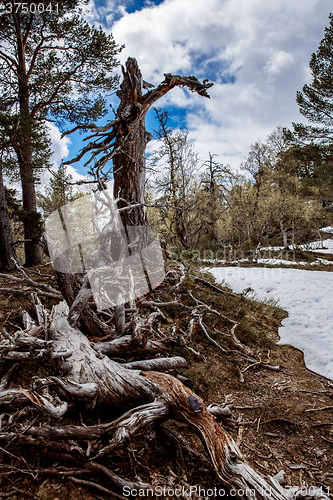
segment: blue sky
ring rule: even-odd
[[[201,80],[207,78],[214,82],[209,100],[180,89],[175,89],[157,103],[159,107],[167,109],[173,114],[175,126],[187,126],[190,132],[189,136],[203,160],[207,159],[209,152],[217,154],[219,163],[230,164],[235,171],[247,155],[251,144],[258,140],[264,140],[278,125],[291,127],[292,122],[306,122],[299,112],[295,99],[296,91],[312,80],[308,64],[312,53],[316,50],[329,22],[329,14],[333,9],[331,0],[192,0],[91,0],[84,13],[88,22],[97,26],[101,24],[106,32],[112,32],[117,43],[126,45],[119,58],[123,64],[128,56],[137,58],[145,80],[156,85],[162,81],[164,72],[185,75],[194,75]],[[60,141],[58,131],[53,126],[52,135],[56,164],[63,157],[70,158],[81,146],[82,136],[78,135]],[[155,127],[152,114],[147,117],[147,130]],[[148,149],[157,147],[153,140]]]

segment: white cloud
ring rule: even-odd
[[[123,64],[128,56],[137,58],[145,80],[158,84],[167,72],[194,75],[201,79],[210,77],[216,84],[210,91],[211,101],[178,89],[171,92],[157,103],[159,107],[168,104],[187,108],[187,119],[191,134],[202,157],[207,157],[208,151],[219,154],[219,162],[230,163],[236,169],[249,150],[250,144],[259,139],[263,140],[278,125],[290,127],[292,121],[306,121],[299,113],[294,94],[309,80],[307,69],[311,53],[315,51],[324,35],[324,28],[330,23],[328,18],[331,8],[331,0],[304,0],[302,2],[255,0],[166,0],[157,6],[152,5],[130,14],[119,10],[119,3],[109,0],[99,18],[114,14],[123,16],[111,26],[116,43],[127,45],[120,57]],[[111,32],[111,27],[105,25]]]
[[[66,136],[61,139],[61,134],[58,128],[52,123],[47,124],[51,140],[51,148],[53,152],[51,159],[52,166],[52,170],[56,172],[60,164],[62,159],[64,159],[69,155],[71,142],[70,138]],[[43,192],[49,181],[53,176],[48,170],[45,170],[42,175],[38,191]],[[67,168],[67,173],[72,175],[73,181],[77,181],[83,178],[84,176],[78,173],[76,169],[70,164]]]
[[[51,148],[53,152],[51,160],[55,168],[58,168],[62,159],[67,157],[69,153],[69,148],[72,141],[66,136],[61,139],[61,134],[58,128],[52,123],[48,123],[48,127],[51,140]]]
[[[264,69],[269,75],[273,75],[278,74],[285,69],[291,66],[294,60],[293,56],[289,53],[283,50],[273,54],[266,64]]]

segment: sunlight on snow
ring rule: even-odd
[[[282,321],[282,325],[279,329],[280,340],[278,344],[289,344],[303,351],[306,365],[309,369],[333,380],[333,311],[332,307],[333,285],[333,272],[292,269],[255,267],[250,268],[238,267],[221,267],[208,270],[215,276],[217,283],[226,282],[235,292],[239,293],[249,287],[254,290],[256,299],[265,300],[272,298],[278,301],[278,305],[287,311],[289,316]]]

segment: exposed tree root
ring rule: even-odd
[[[124,408],[130,406],[136,406],[111,423],[87,427],[71,425],[38,427],[32,426],[1,433],[0,440],[14,439],[18,443],[39,446],[47,446],[54,451],[73,456],[82,461],[87,454],[81,443],[95,441],[99,443],[107,438],[110,443],[104,446],[96,444],[89,448],[90,461],[85,461],[83,465],[91,470],[102,472],[119,488],[125,485],[142,489],[152,488],[147,484],[130,483],[120,478],[95,460],[101,458],[127,446],[133,438],[143,433],[157,423],[172,417],[186,422],[198,435],[206,448],[217,477],[226,486],[234,491],[242,492],[235,497],[263,499],[267,497],[267,491],[271,500],[284,500],[288,498],[300,498],[298,490],[286,490],[272,477],[268,483],[245,462],[239,449],[231,437],[219,424],[202,400],[173,376],[155,371],[142,371],[151,368],[168,369],[187,365],[184,359],[178,358],[149,360],[126,365],[117,363],[94,349],[87,338],[77,329],[70,326],[68,320],[69,308],[64,301],[54,308],[51,319],[49,348],[56,363],[63,373],[64,377],[51,377],[34,384],[34,389],[30,391],[20,389],[19,394],[26,397],[32,404],[56,419],[67,410],[67,401],[61,402],[57,396],[51,396],[49,389],[57,390],[61,396],[72,402],[84,399],[90,404],[104,403]],[[22,332],[15,337],[15,347],[30,342],[39,348],[39,340]],[[328,498],[319,491],[312,489],[312,494],[303,498]],[[71,356],[65,359],[58,355],[65,352],[72,352]],[[8,344],[10,340],[4,340],[3,346]],[[2,387],[8,379],[7,375]]]

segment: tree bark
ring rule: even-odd
[[[117,94],[121,101],[117,110],[117,115],[111,136],[105,139],[109,144],[111,137],[115,139],[113,163],[114,183],[114,195],[116,200],[118,196],[130,204],[143,203],[144,199],[145,167],[145,151],[147,143],[150,139],[145,127],[145,115],[154,103],[175,87],[186,87],[202,96],[210,98],[206,90],[214,84],[210,83],[201,83],[194,77],[184,77],[177,75],[165,74],[165,79],[161,84],[144,94],[143,93],[144,82],[136,59],[128,58],[126,62],[126,69],[122,67],[124,79]],[[123,212],[121,216],[124,226],[146,226],[146,215],[143,207],[139,206],[128,212]],[[127,205],[123,201],[119,201],[119,208]]]
[[[20,110],[22,118],[21,125],[21,138],[22,142],[19,148],[16,148],[18,159],[22,189],[23,207],[23,211],[22,218],[24,227],[25,249],[25,266],[30,267],[42,263],[41,251],[39,244],[40,233],[38,227],[38,219],[36,195],[34,175],[34,171],[32,163],[32,154],[33,156],[31,141],[32,130],[31,129],[31,120],[29,110],[29,101],[27,97],[20,98]]]
[[[1,247],[0,256],[0,268],[2,268],[10,270],[16,268],[12,260],[13,258],[17,260],[12,231],[8,210],[5,194],[3,179],[2,164],[0,159],[0,249]]]
[[[142,95],[142,75],[135,58],[129,58],[126,62],[126,72],[123,67],[123,73],[124,79],[117,94],[120,99],[120,103],[117,112],[117,118],[120,118],[120,123],[115,126],[115,151],[120,150],[113,158],[114,186],[114,196],[116,200],[119,196],[128,203],[135,204],[144,202],[145,164],[145,151],[148,140],[145,125],[145,116],[148,109],[144,110],[141,103]],[[122,221],[124,226],[141,226],[146,225],[146,217],[143,206],[138,206],[130,212],[126,211],[121,214]],[[127,205],[121,200],[118,205],[120,208]]]
[[[32,131],[32,119],[30,111],[29,94],[29,76],[27,75],[25,44],[18,21],[16,35],[17,41],[18,74],[19,102],[20,118],[18,135],[19,139],[14,147],[18,160],[22,187],[23,209],[23,217],[25,245],[25,263],[26,267],[40,264],[42,261],[41,250],[39,246],[39,239],[41,235],[38,229],[38,219],[33,162]]]

